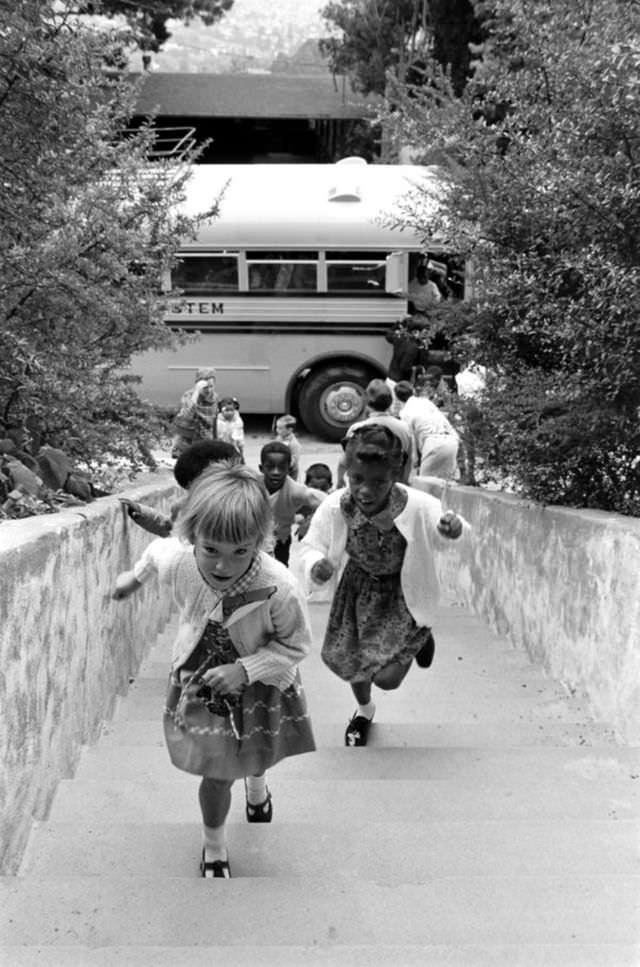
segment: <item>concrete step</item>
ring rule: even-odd
[[[539,667],[531,664],[526,656],[519,652],[509,651],[499,655],[491,655],[481,650],[476,653],[458,654],[460,648],[445,655],[442,647],[437,646],[436,659],[429,673],[432,677],[436,672],[438,678],[455,676],[455,681],[459,680],[461,673],[472,678],[481,679],[519,680],[518,683],[548,687],[551,680]],[[153,678],[166,681],[171,661],[171,650],[161,653],[153,650],[141,665],[136,679]],[[320,643],[317,643],[315,652],[305,659],[301,666],[302,673],[316,661],[324,676],[333,677],[319,659]]]
[[[475,616],[455,607],[441,607],[437,616],[437,651],[435,664],[428,672],[413,667],[400,689],[392,693],[376,692],[379,723],[390,722],[411,725],[410,735],[391,738],[380,732],[380,744],[420,745],[438,743],[437,730],[430,729],[432,737],[425,741],[417,724],[423,722],[431,726],[479,727],[490,745],[502,720],[509,726],[502,729],[501,743],[513,736],[513,744],[522,745],[530,725],[529,742],[542,745],[557,739],[561,744],[612,744],[613,737],[606,725],[598,726],[595,733],[587,707],[579,695],[570,695],[562,684],[544,675],[521,650],[514,649],[484,626]],[[326,604],[310,608],[317,648],[302,664],[301,671],[313,721],[319,736],[329,727],[331,738],[326,745],[342,744],[344,725],[336,727],[336,723],[347,721],[353,710],[353,701],[349,687],[325,668],[319,654],[328,608]],[[165,692],[171,649],[170,642],[175,629],[169,628],[159,645],[151,652],[130,692],[136,701],[120,701],[119,714],[130,722],[157,719]]]
[[[419,823],[347,821],[340,825],[281,822],[279,803],[275,804],[274,822],[268,825],[248,824],[241,816],[229,824],[228,843],[236,877],[324,877],[328,871],[328,856],[336,858],[331,874],[335,882],[345,878],[387,883],[421,883],[436,878],[455,876],[607,875],[640,873],[640,820],[594,821],[433,821],[425,815]],[[44,822],[35,827],[20,873],[21,877],[88,876],[122,876],[195,877],[201,848],[200,831],[194,810],[192,822],[139,824],[83,822]]]
[[[472,666],[480,666],[485,663],[499,663],[501,667],[528,669],[535,672],[536,668],[523,650],[513,646],[504,638],[493,631],[475,615],[457,605],[444,603],[437,609],[433,627],[439,660],[465,661]],[[178,621],[174,618],[149,649],[145,662],[170,660],[172,647]],[[309,610],[315,646],[315,652],[319,654],[323,639],[329,607],[327,603],[309,605]]]
[[[472,783],[463,776],[459,779],[405,780],[364,779],[357,782],[333,779],[281,778],[275,767],[269,779],[281,822],[292,822],[349,824],[351,816],[355,826],[364,815],[368,822],[415,822],[451,820],[512,819],[580,820],[635,819],[640,815],[640,790],[633,780],[613,780],[605,784],[572,777],[561,783],[546,781],[544,775],[534,776],[524,785],[516,779],[494,777]],[[140,823],[172,821],[191,822],[197,812],[196,794],[199,778],[173,769],[167,764],[166,780],[65,780],[61,782],[48,818],[54,821],[80,822],[90,815],[95,823],[120,822]],[[243,797],[239,792],[234,796],[229,819],[237,819],[244,809]]]
[[[377,719],[413,722],[513,722],[521,720],[530,722],[549,721],[570,722],[578,725],[585,720],[585,711],[583,707],[567,700],[559,685],[545,690],[527,687],[526,683],[490,682],[472,685],[472,696],[464,694],[471,689],[469,682],[460,682],[457,687],[441,688],[437,680],[422,672],[418,684],[408,679],[419,674],[412,670],[398,692],[376,692]],[[131,721],[152,719],[162,712],[167,679],[140,679],[131,686],[129,694],[133,701],[120,700],[116,717]],[[355,702],[347,685],[320,688],[308,686],[303,674],[303,682],[312,719],[339,720],[351,714]]]
[[[504,646],[492,651],[477,630],[483,626],[474,618],[475,635],[448,644],[444,635],[438,637],[436,659],[431,670],[422,670],[414,666],[397,692],[383,693],[377,690],[375,698],[382,716],[388,721],[429,722],[494,722],[502,719],[511,724],[521,721],[584,724],[591,719],[586,704],[579,695],[570,695],[561,683],[545,676],[523,653]],[[312,718],[319,721],[341,720],[350,715],[353,702],[349,686],[326,669],[319,656],[321,636],[317,636],[317,648],[300,666]],[[165,692],[170,661],[170,649],[161,654],[151,652],[130,690],[136,702],[120,702],[121,714],[130,720],[155,717]],[[326,608],[321,617],[326,620]]]
[[[483,663],[500,663],[507,666],[536,669],[525,651],[512,645],[504,638],[496,634],[476,616],[460,608],[450,607],[440,607],[437,611],[433,627],[438,656],[479,666]],[[145,662],[170,659],[178,624],[175,617],[150,646],[145,654]],[[319,654],[322,645],[329,608],[328,604],[310,606],[309,611],[314,643],[314,651]]]
[[[640,877],[625,875],[500,876],[434,878],[419,884],[388,884],[384,882],[340,880],[329,870],[321,877],[271,879],[266,892],[263,879],[236,877],[228,882],[174,877],[104,877],[6,878],[0,884],[0,909],[4,910],[4,945],[33,944],[35,927],[39,946],[141,946],[180,947],[194,944],[232,946],[250,941],[257,946],[286,944],[308,946],[319,944],[457,945],[462,944],[636,944],[640,898]]]
[[[211,946],[112,946],[100,948],[79,945],[75,947],[57,945],[52,955],[52,948],[32,947],[0,947],[0,963],[9,967],[201,967],[204,963],[224,967],[302,967],[428,967],[555,967],[637,967],[640,962],[640,944],[517,944],[491,944],[471,943],[452,946],[448,944],[409,945],[363,944],[344,945],[328,941],[309,945]]]
[[[495,632],[475,615],[455,603],[445,601],[436,610],[433,627],[439,653],[470,661],[489,661],[492,657],[522,667],[534,667],[525,652],[513,646],[503,637]],[[147,658],[162,660],[171,656],[171,650],[177,627],[177,619],[173,618],[151,647]],[[315,644],[318,653],[322,644],[329,607],[328,603],[312,604],[308,607]]]
[[[456,692],[461,686],[466,689],[473,687],[480,695],[500,689],[507,694],[519,697],[521,689],[532,695],[567,697],[567,692],[560,684],[531,669],[523,669],[517,666],[491,667],[486,663],[474,669],[457,660],[446,663],[440,660],[429,670],[421,670],[414,666],[403,684],[404,689],[410,682],[412,692],[425,697],[432,694]],[[323,701],[334,696],[339,697],[349,693],[348,687],[327,669],[317,655],[311,655],[299,666],[307,693]],[[157,689],[163,695],[171,666],[169,661],[154,661],[142,667],[130,688],[146,693]]]
[[[507,729],[502,721],[476,722],[432,722],[426,723],[400,722],[389,719],[381,722],[379,717],[375,728],[370,732],[369,747],[447,747],[462,746],[519,748],[533,746],[555,747],[618,748],[612,728],[604,724],[595,725],[587,720],[580,723],[552,722],[543,721],[532,723],[517,721],[510,724]],[[116,720],[105,725],[100,741],[100,747],[128,745],[136,745],[147,748],[164,745],[161,716],[156,709],[156,714],[148,720]],[[313,726],[317,748],[338,748],[344,746],[344,730],[354,707],[345,704],[342,721],[328,720],[321,713],[314,716]]]
[[[277,767],[277,778],[327,778],[358,781],[365,779],[460,779],[468,781],[493,781],[503,778],[528,784],[533,776],[544,775],[546,782],[554,783],[575,778],[598,782],[632,780],[640,786],[640,749],[627,747],[614,750],[586,750],[580,747],[544,749],[486,749],[470,747],[408,748],[379,748],[373,745],[361,750],[353,750],[342,745],[334,748],[323,748],[310,755],[298,756],[283,760]],[[75,779],[126,779],[144,781],[166,775],[169,761],[166,749],[160,747],[142,748],[135,745],[103,748],[99,745],[86,749],[75,775]]]

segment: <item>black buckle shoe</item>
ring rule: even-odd
[[[433,662],[435,651],[435,641],[430,630],[426,642],[415,655],[415,660],[417,665],[422,668],[429,668]]]
[[[252,804],[246,801],[246,815],[248,823],[270,823],[273,817],[272,796],[267,788],[266,798],[261,804]]]
[[[208,862],[205,857],[205,850],[203,847],[200,865],[200,873],[203,878],[223,878],[230,879],[231,875],[228,861],[217,860]]]
[[[351,747],[362,747],[367,745],[368,736],[372,720],[360,715],[356,712],[351,719],[345,732],[345,745]]]

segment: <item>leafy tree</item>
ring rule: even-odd
[[[472,57],[472,47],[480,43],[484,36],[483,18],[474,5],[473,0],[429,0],[429,9],[432,35],[433,39],[432,54],[433,58],[440,67],[449,72],[454,92],[458,95],[462,93],[469,76]]]
[[[426,4],[421,0],[337,0],[323,7],[322,15],[333,32],[320,40],[320,49],[329,59],[334,74],[350,75],[355,89],[365,94],[373,93],[384,94],[387,86],[386,77],[388,70],[393,69],[401,81],[406,80],[406,71],[421,53],[420,31],[426,14]]]
[[[123,40],[119,34],[96,32],[78,25],[58,3],[27,0],[18,5],[4,5],[4,27],[0,35],[0,164],[2,168],[0,258],[0,431],[27,425],[37,444],[48,442],[83,460],[102,459],[107,451],[137,459],[146,453],[157,420],[151,407],[139,400],[126,368],[133,353],[173,343],[174,337],[163,322],[162,277],[171,264],[178,238],[193,233],[195,221],[176,213],[189,167],[149,166],[144,159],[153,134],[145,129],[127,141],[121,137],[136,98],[136,89],[108,66]]]
[[[80,6],[81,11],[88,14],[101,14],[111,17],[121,16],[127,21],[140,48],[146,51],[158,52],[171,35],[167,24],[170,19],[183,21],[187,25],[197,17],[207,26],[214,24],[232,8],[234,0],[137,0],[100,0],[94,3],[90,1]]]
[[[640,6],[633,0],[495,0],[481,7],[489,33],[463,97],[457,97],[446,77],[433,69],[427,86],[397,89],[390,124],[396,123],[398,143],[411,143],[417,160],[437,164],[451,176],[440,216],[430,217],[417,194],[400,217],[429,236],[438,232],[454,249],[472,257],[475,268],[475,297],[455,319],[459,349],[491,370],[483,404],[484,424],[482,447],[485,464],[507,475],[523,493],[542,501],[640,513],[640,104]]]
[[[399,82],[417,81],[425,64],[433,59],[443,67],[450,70],[455,91],[463,90],[470,64],[470,44],[480,41],[480,23],[475,14],[471,0],[333,0],[322,9],[322,16],[331,32],[320,41],[321,48],[328,57],[334,73],[348,75],[356,89],[363,93],[388,94],[387,76],[390,72]]]

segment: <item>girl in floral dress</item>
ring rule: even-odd
[[[337,583],[323,644],[322,657],[327,666],[350,685],[358,706],[345,731],[346,746],[365,746],[376,708],[372,699],[372,684],[387,691],[399,687],[415,658],[418,664],[427,668],[434,652],[430,628],[438,599],[438,586],[433,551],[460,537],[466,524],[452,511],[443,512],[440,500],[400,483],[405,457],[400,439],[386,426],[370,423],[359,428],[346,441],[345,450],[348,487],[329,495],[316,511],[302,546],[302,564],[308,591],[331,580]]]

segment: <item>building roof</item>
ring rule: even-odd
[[[374,100],[353,94],[346,83],[331,76],[293,76],[278,74],[219,74],[150,72],[144,76],[142,89],[136,105],[136,114],[183,117],[278,118],[345,119],[366,117],[370,112]]]

